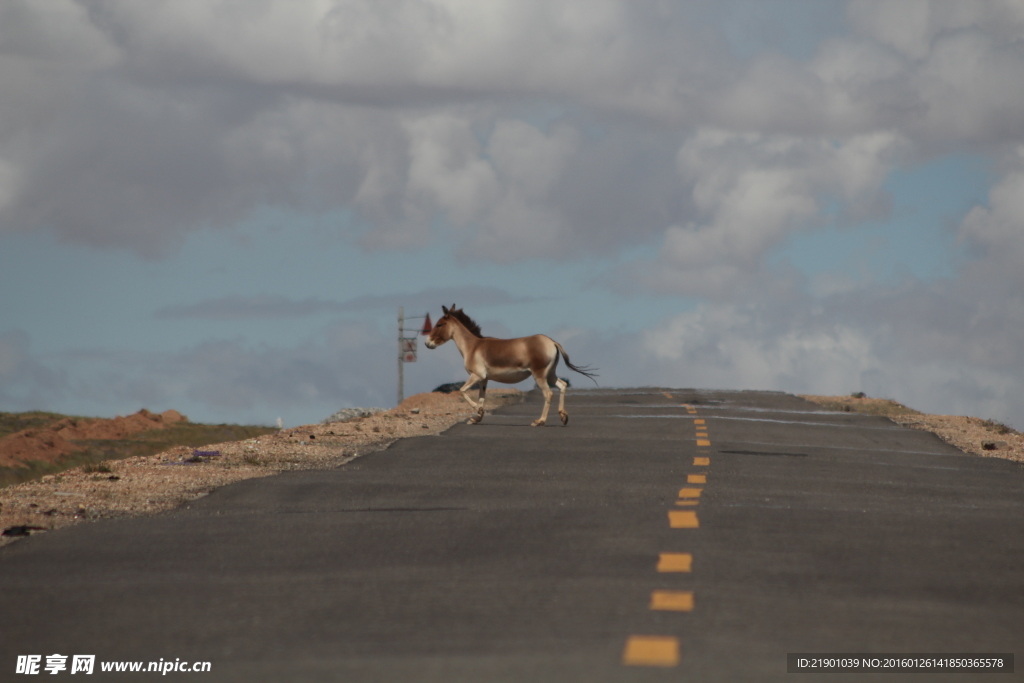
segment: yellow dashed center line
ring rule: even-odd
[[[678,639],[666,636],[631,636],[627,641],[623,656],[623,663],[629,665],[652,666],[676,666],[679,661],[679,648]]]
[[[672,636],[660,635],[631,635],[627,641],[621,658],[624,665],[670,667],[678,665],[680,659],[678,638]],[[651,593],[650,610],[689,612],[694,609],[694,594],[690,591],[668,590],[656,590]],[[660,553],[656,569],[660,573],[688,573],[692,571],[692,555],[688,553]],[[676,510],[667,511],[670,528],[700,528],[696,510]],[[676,506],[698,506],[703,488],[688,486],[680,489]],[[696,444],[698,448],[711,446],[705,419],[694,418]],[[687,478],[687,484],[706,484],[706,474],[689,474]],[[693,465],[697,467],[706,467],[710,465],[710,458],[702,455],[694,457]],[[693,405],[681,404],[688,414],[696,416],[697,411]],[[672,394],[664,391],[663,396],[671,400]]]
[[[668,513],[670,528],[698,528],[699,524],[696,511],[670,510]]]
[[[692,611],[694,604],[694,600],[693,593],[688,591],[657,590],[652,592],[651,598],[650,609],[656,610],[679,611]]]
[[[662,573],[689,573],[692,569],[692,555],[689,553],[660,553],[657,565],[657,572]]]

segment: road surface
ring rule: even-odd
[[[180,510],[148,518],[100,521],[29,538],[0,550],[1,680],[33,680],[15,672],[19,656],[39,655],[41,676],[49,655],[66,656],[68,677],[73,655],[95,655],[94,680],[156,680],[160,673],[102,673],[103,662],[209,663],[210,672],[167,674],[172,681],[758,681],[803,679],[786,671],[788,653],[1024,653],[1024,468],[1010,461],[966,456],[927,433],[899,427],[883,418],[828,411],[783,393],[638,389],[570,391],[570,426],[528,427],[540,410],[536,397],[489,415],[481,425],[458,425],[442,435],[408,439],[331,471],[296,472],[226,486]],[[806,680],[865,681],[863,674],[811,674]],[[978,674],[946,674],[913,680],[977,680]],[[983,680],[1010,680],[1016,674],[991,674]]]

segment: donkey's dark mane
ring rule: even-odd
[[[460,322],[473,334],[478,337],[482,337],[483,336],[479,325],[460,309],[453,309],[455,308],[449,310],[449,314]]]

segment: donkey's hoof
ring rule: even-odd
[[[467,424],[475,424],[479,423],[482,419],[482,415],[474,415],[474,416],[468,419],[466,423]]]
[[[563,411],[559,411],[559,416],[563,425],[567,425],[569,418],[569,416],[567,412]]]
[[[537,419],[531,423],[531,426],[537,427],[546,425],[546,420],[541,419]]]

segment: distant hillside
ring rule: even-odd
[[[107,419],[78,417],[38,411],[19,413],[0,413],[0,487],[86,464],[105,460],[155,454],[175,446],[199,447],[207,444],[246,439],[265,434],[277,432],[277,428],[221,424],[213,425],[190,423],[186,417],[173,410],[158,414],[144,409],[132,415]]]

